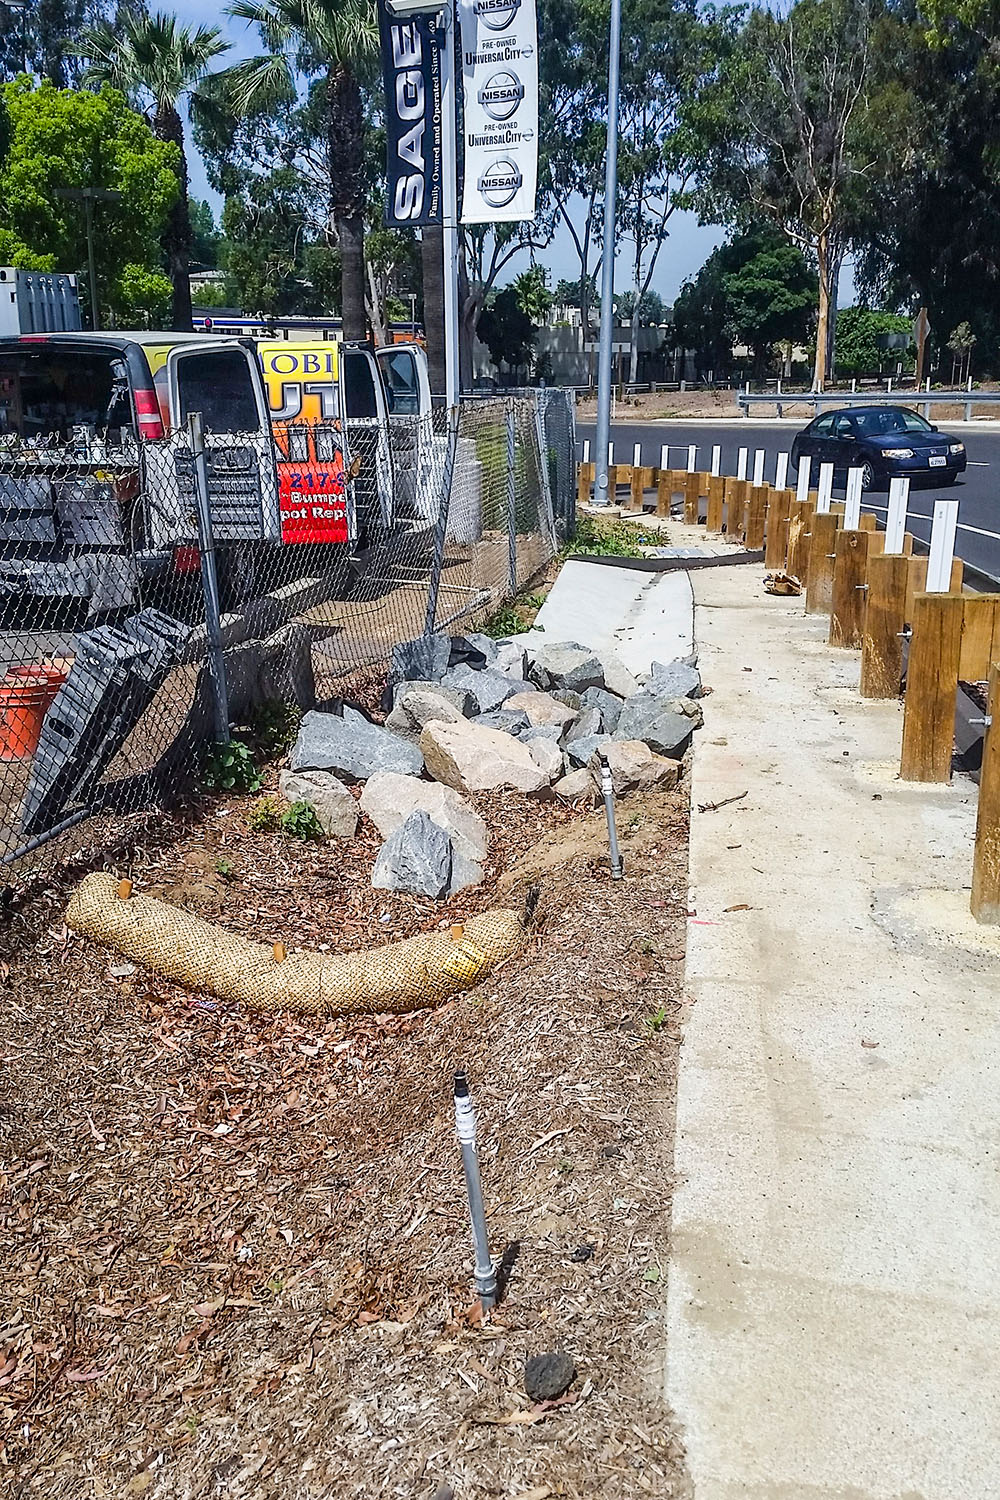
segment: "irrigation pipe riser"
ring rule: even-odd
[[[484,1309],[493,1308],[497,1298],[497,1279],[495,1269],[489,1253],[483,1194],[476,1145],[476,1118],[465,1071],[461,1070],[455,1073],[454,1087],[456,1133],[460,1144],[467,1191],[475,1257],[475,1285]]]
[[[608,825],[610,870],[613,880],[621,879],[623,874],[623,862],[618,843],[614,802],[613,782],[606,755],[601,751],[600,756],[601,773],[600,784]]]

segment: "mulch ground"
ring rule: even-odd
[[[627,878],[610,880],[602,816],[506,793],[475,798],[492,832],[485,884],[443,906],[369,887],[379,836],[365,820],[352,844],[309,845],[247,827],[248,799],[223,800],[125,826],[118,855],[107,867],[234,930],[313,949],[347,950],[459,920],[493,904],[519,905],[533,882],[542,886],[536,926],[522,955],[475,990],[431,1012],[320,1023],[264,1020],[158,980],[65,928],[61,915],[80,866],[7,894],[0,927],[0,1188],[0,1492],[17,1497],[278,1500],[396,1496],[424,1500],[671,1497],[686,1493],[681,1450],[661,1397],[664,1293],[670,1213],[673,1099],[686,919],[687,796],[683,791],[618,804]],[[467,1066],[479,1114],[481,1160],[493,1250],[502,1256],[507,1285],[499,1307],[486,1315],[472,1294],[470,1233],[452,1110],[452,1073]],[[524,1358],[554,1348],[571,1353],[578,1376],[561,1401],[534,1405],[524,1391]]]

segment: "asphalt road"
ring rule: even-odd
[[[957,499],[960,503],[956,553],[990,578],[1000,578],[1000,423],[990,424],[991,430],[984,430],[982,424],[954,424],[942,426],[966,444],[970,467],[954,486],[910,490],[908,528],[916,536],[927,542],[935,498]],[[735,420],[720,423],[675,421],[611,424],[616,459],[631,464],[634,443],[641,443],[643,464],[659,466],[662,443],[669,444],[671,466],[686,468],[688,444],[697,445],[699,467],[709,469],[713,444],[722,447],[722,474],[736,474],[738,448],[749,448],[749,470],[752,474],[754,450],[766,451],[765,480],[773,482],[777,453],[790,450],[793,437],[806,423]],[[578,457],[582,457],[582,440],[589,439],[593,448],[594,430],[591,425],[578,424]],[[886,495],[875,493],[862,506],[876,512],[885,505]],[[999,533],[986,537],[981,532]]]

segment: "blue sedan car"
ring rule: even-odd
[[[862,468],[864,490],[885,490],[893,477],[908,477],[915,483],[950,485],[966,470],[967,457],[964,444],[955,437],[941,432],[913,410],[903,406],[873,405],[823,412],[794,438],[790,459],[797,469],[801,457],[811,457],[814,483],[820,464],[833,463],[835,484],[844,484],[848,469]]]

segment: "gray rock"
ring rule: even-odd
[[[689,698],[667,698],[649,689],[643,689],[628,700],[621,713],[615,735],[617,740],[641,740],[658,753],[677,759],[682,757],[690,740],[691,732],[703,722],[700,706]]]
[[[311,805],[325,834],[335,838],[352,838],[356,831],[358,819],[358,802],[343,783],[330,772],[318,770],[295,772],[284,769],[279,776],[279,793],[288,803],[305,802]]]
[[[451,879],[453,854],[450,837],[422,810],[416,810],[408,816],[384,844],[376,859],[371,883],[375,889],[401,890],[438,899],[446,893]]]
[[[626,741],[613,741],[602,748],[611,774],[614,793],[620,796],[636,790],[671,790],[679,781],[680,768],[677,761],[656,754],[643,742],[638,740]],[[596,753],[590,763],[591,774],[599,780],[601,772],[600,758]]]
[[[497,658],[497,644],[492,638],[482,633],[474,632],[465,637],[451,637],[451,664],[457,665],[468,660],[470,652],[479,654],[483,659],[481,666],[493,666]],[[468,663],[478,669],[479,663]]]
[[[563,752],[557,743],[543,739],[533,739],[528,744],[529,751],[532,757],[551,781],[562,776],[563,769]]]
[[[531,727],[531,721],[523,711],[509,709],[505,707],[497,711],[476,716],[472,721],[479,726],[498,730],[519,737]]]
[[[503,640],[496,643],[496,655],[490,664],[505,675],[520,681],[527,678],[528,657],[524,647],[513,640]]]
[[[503,673],[490,668],[477,670],[464,663],[449,670],[444,679],[446,686],[468,693],[472,699],[477,713],[490,713],[500,708],[508,697],[531,689],[531,684],[507,677]]]
[[[561,740],[562,732],[560,726],[552,724],[531,725],[517,737],[527,744],[536,739],[540,739],[557,743]]]
[[[481,883],[484,873],[482,864],[468,858],[457,849],[453,840],[451,873],[447,893],[449,897],[462,890]]]
[[[555,643],[539,648],[530,659],[529,674],[534,682],[544,690],[566,689],[581,693],[589,686],[605,686],[605,675],[601,662],[593,652],[570,643]]]
[[[567,705],[548,693],[532,690],[528,692],[512,695],[505,705],[506,709],[523,711],[532,724],[553,724],[563,729],[575,719],[578,710]]]
[[[604,673],[603,687],[623,699],[630,697],[639,688],[639,683],[630,670],[626,667],[617,654],[608,648],[595,652],[601,662]]]
[[[589,688],[582,694],[582,705],[584,709],[597,709],[601,717],[601,728],[606,732],[614,734],[624,702],[615,694],[600,688]]]
[[[567,689],[556,689],[549,695],[558,702],[578,712],[583,704],[583,698],[580,693]],[[591,688],[586,691],[596,691]]]
[[[699,673],[695,667],[683,661],[678,660],[667,664],[656,662],[652,663],[647,688],[663,697],[676,698],[686,697],[695,698],[701,695],[701,679]]]
[[[455,854],[476,862],[484,861],[488,847],[488,832],[483,819],[458,792],[444,785],[394,773],[377,773],[368,780],[360,800],[360,808],[373,822],[383,838],[389,838],[415,810],[422,810],[450,836]]]
[[[603,733],[593,733],[575,740],[566,746],[566,757],[570,767],[584,767],[588,766],[596,750],[601,747],[611,742],[611,736]]]
[[[552,790],[563,801],[576,801],[583,797],[592,801],[596,800],[597,788],[590,767],[582,767],[567,774],[555,783]]]
[[[386,729],[368,722],[360,713],[345,707],[343,717],[312,711],[305,715],[290,756],[290,769],[295,772],[307,770],[335,771],[341,779],[350,782],[364,781],[376,771],[391,771],[419,776],[424,766],[420,750]]]
[[[443,682],[416,680],[402,680],[393,687],[393,708],[397,705],[401,696],[415,691],[431,692],[449,701],[462,715],[467,717],[476,711],[472,695],[466,690],[450,686]]]
[[[567,747],[576,740],[601,733],[603,728],[601,711],[597,708],[589,708],[582,711],[566,732],[564,742]]]
[[[451,655],[451,640],[446,636],[434,634],[398,643],[393,648],[389,673],[390,681],[411,680],[435,681],[444,676],[448,669]]]
[[[462,792],[510,787],[523,792],[533,792],[548,784],[548,778],[532,758],[528,746],[511,736],[467,721],[452,724],[431,723],[422,731],[420,745],[429,773],[437,780]]]
[[[394,707],[386,719],[386,728],[409,740],[415,741],[426,723],[436,719],[454,723],[464,716],[454,703],[432,688],[412,689],[406,683],[398,685],[403,691],[397,690]]]
[[[573,1360],[564,1350],[545,1353],[528,1358],[525,1363],[524,1380],[525,1391],[532,1401],[537,1402],[556,1399],[567,1391],[575,1378],[576,1370]]]

